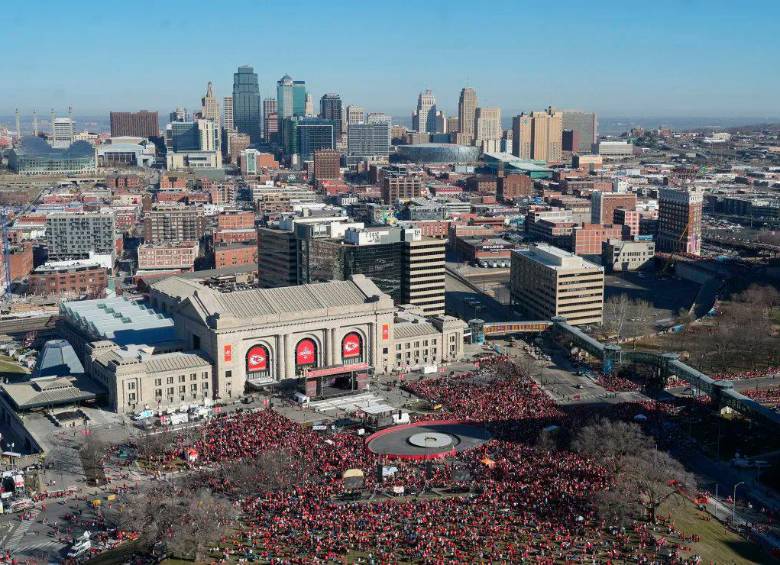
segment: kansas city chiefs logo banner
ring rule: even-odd
[[[247,355],[247,371],[252,372],[261,371],[267,369],[268,357],[266,347],[258,345],[251,348]]]
[[[359,357],[361,353],[361,344],[359,335],[355,333],[350,333],[343,339],[342,346],[342,358],[350,358]]]
[[[314,343],[311,339],[304,339],[297,344],[296,351],[296,363],[299,365],[309,365],[315,363],[316,351],[316,347]]]

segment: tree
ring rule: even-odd
[[[90,434],[81,448],[79,452],[87,481],[88,484],[99,485],[105,480],[103,465],[103,459],[107,452],[106,445],[98,438],[94,434]]]
[[[120,509],[117,520],[120,527],[138,533],[140,548],[145,551],[160,550],[165,556],[169,554],[202,561],[204,549],[218,541],[234,523],[237,514],[232,504],[226,499],[216,496],[206,488],[199,488],[195,490],[169,482],[149,484],[140,492],[130,495]]]
[[[633,518],[643,518],[654,522],[659,507],[680,489],[690,491],[695,488],[695,481],[682,465],[667,453],[654,448],[651,438],[643,433],[637,424],[618,421],[601,420],[580,430],[572,444],[574,450],[597,460],[615,474],[613,484],[597,496],[596,502],[602,515],[622,524]]]
[[[637,337],[645,334],[653,326],[654,311],[652,305],[644,300],[631,298],[626,294],[618,294],[607,299],[604,304],[604,317],[603,328],[606,333],[613,336],[620,340],[630,337]]]
[[[261,453],[254,459],[237,461],[226,464],[220,469],[219,473],[224,484],[228,484],[235,495],[243,497],[255,495],[260,492],[277,491],[307,482],[309,477],[300,459],[285,450],[273,450]]]

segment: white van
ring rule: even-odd
[[[294,401],[298,404],[303,405],[308,405],[310,401],[310,398],[306,395],[300,392],[295,392],[293,396]]]

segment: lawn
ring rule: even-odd
[[[22,367],[15,361],[9,357],[0,354],[0,375],[5,374],[23,374],[28,371]]]
[[[739,564],[766,563],[778,563],[778,561],[762,550],[760,546],[744,539],[735,533],[726,529],[723,524],[712,518],[708,521],[701,518],[709,515],[698,510],[691,502],[678,500],[673,503],[661,506],[661,514],[665,515],[670,513],[677,529],[687,535],[694,533],[700,535],[700,541],[691,544],[693,551],[701,556],[703,563],[720,563]]]

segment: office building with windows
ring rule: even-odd
[[[239,67],[234,75],[233,90],[233,124],[236,131],[250,135],[253,144],[259,142],[261,138],[262,117],[261,112],[261,100],[259,89],[258,77],[251,66],[244,65]]]

